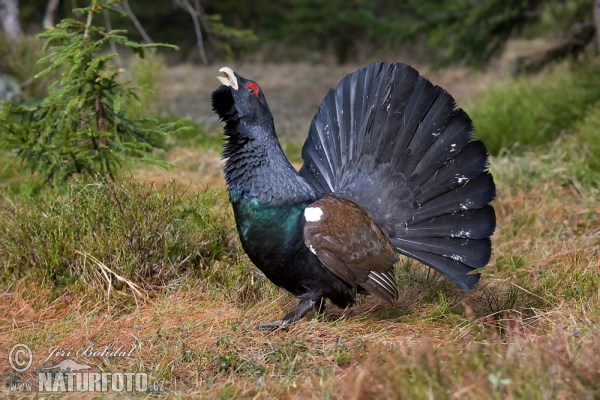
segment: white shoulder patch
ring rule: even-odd
[[[307,222],[316,222],[320,221],[321,217],[322,217],[323,213],[322,209],[318,207],[307,207],[304,212],[304,215]]]

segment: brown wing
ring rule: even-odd
[[[306,222],[304,228],[304,241],[311,251],[318,257],[322,264],[338,277],[354,287],[359,285],[373,294],[390,303],[397,298],[398,291],[392,269],[394,264],[398,259],[397,255],[387,236],[375,222],[368,212],[356,203],[349,200],[332,196],[327,196],[311,204],[305,209],[304,216]]]

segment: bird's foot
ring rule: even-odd
[[[256,325],[257,329],[262,330],[285,330],[289,325],[303,317],[311,308],[314,309],[315,313],[321,313],[324,309],[322,297],[315,298],[312,296],[308,296],[302,297],[301,295],[300,301],[297,307],[286,315],[280,320],[268,323]]]
[[[289,322],[283,320],[280,320],[271,322],[267,323],[261,324],[256,325],[256,328],[260,330],[269,331],[280,330],[278,329],[284,330],[288,328]]]

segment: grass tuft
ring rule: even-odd
[[[584,120],[594,105],[600,101],[600,87],[589,83],[600,81],[600,68],[591,63],[584,65],[563,65],[550,72],[534,78],[524,77],[509,81],[500,82],[482,91],[478,101],[464,107],[471,117],[476,128],[476,136],[483,140],[491,154],[497,155],[504,149],[521,152],[528,149],[554,142],[562,132],[572,133],[577,129],[577,125]]]
[[[18,280],[24,277],[60,288],[75,287],[85,291],[94,290],[109,291],[111,286],[116,291],[132,290],[137,285],[149,290],[168,287],[184,277],[193,274],[227,286],[231,277],[226,277],[213,266],[224,258],[238,255],[232,247],[231,220],[227,214],[219,211],[225,199],[216,192],[208,190],[189,196],[172,181],[160,189],[150,183],[127,179],[122,181],[73,186],[65,194],[58,197],[49,191],[35,198],[21,197],[5,194],[0,216],[0,263],[3,267],[4,280]]]
[[[597,372],[600,367],[600,360],[596,355],[600,343],[595,327],[587,326],[575,335],[567,330],[559,330],[540,342],[527,339],[506,343],[500,340],[480,342],[457,341],[440,346],[425,342],[412,346],[396,348],[382,354],[374,355],[359,366],[354,366],[337,379],[336,386],[340,391],[335,394],[341,398],[462,398],[471,399],[540,398],[596,398],[600,392],[600,384],[597,378]]]

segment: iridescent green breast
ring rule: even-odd
[[[259,203],[256,199],[246,199],[232,201],[237,227],[244,249],[251,257],[255,254],[267,255],[280,252],[301,238],[301,215],[308,203],[301,203],[289,205],[271,206]]]

